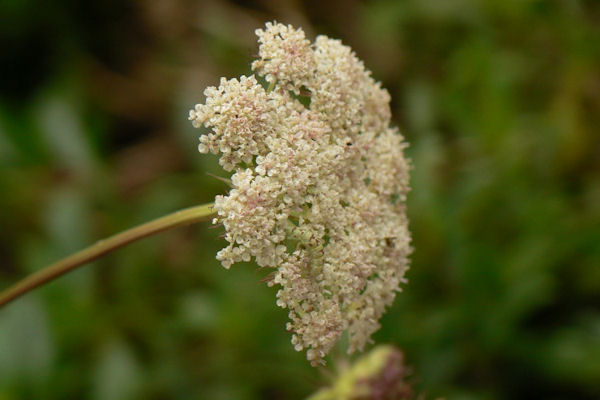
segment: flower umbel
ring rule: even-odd
[[[281,286],[277,294],[277,305],[289,310],[287,329],[293,333],[292,342],[296,350],[307,349],[307,357],[313,365],[320,363],[345,330],[349,331],[350,351],[361,350],[379,326],[378,320],[400,289],[411,249],[404,200],[409,189],[409,166],[403,154],[406,145],[398,131],[390,126],[389,93],[375,81],[349,47],[325,36],[318,36],[313,45],[306,39],[303,30],[280,24],[267,23],[264,30],[258,29],[260,59],[253,62],[252,69],[270,84],[268,91],[252,76],[229,80],[222,78],[219,86],[205,89],[206,103],[196,105],[189,115],[194,126],[211,128],[211,132],[200,137],[199,152],[221,154],[220,163],[226,171],[233,171],[232,188],[227,196],[217,196],[214,203],[218,214],[213,223],[223,223],[229,244],[216,255],[226,269],[236,262],[254,259],[259,266],[275,269],[267,284]]]

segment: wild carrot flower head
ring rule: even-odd
[[[252,63],[253,70],[265,79],[270,88],[265,89],[254,76],[228,80],[222,78],[219,86],[205,89],[206,102],[189,112],[194,127],[206,126],[211,132],[200,137],[199,152],[221,154],[220,163],[225,170],[232,171],[232,188],[227,196],[217,196],[214,203],[218,214],[213,223],[224,224],[228,246],[218,252],[217,257],[226,269],[236,262],[254,259],[259,266],[275,269],[267,284],[280,286],[276,304],[289,310],[287,329],[293,333],[292,342],[296,350],[307,349],[307,358],[316,366],[347,329],[350,341],[349,352],[362,349],[379,326],[378,320],[393,300],[405,273],[411,248],[405,208],[405,197],[409,187],[409,166],[403,154],[406,145],[398,131],[390,126],[389,93],[375,81],[349,47],[325,36],[318,36],[313,45],[306,39],[303,30],[280,24],[266,23],[266,29],[256,31],[260,44],[259,59]]]

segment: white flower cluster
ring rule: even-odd
[[[404,199],[409,188],[409,166],[403,154],[406,145],[398,131],[390,126],[389,93],[373,80],[353,51],[339,41],[320,35],[312,46],[302,30],[280,24],[267,23],[265,30],[258,29],[260,59],[252,64],[253,70],[267,81],[269,88],[265,90],[254,76],[228,80],[222,78],[218,88],[210,87],[205,90],[206,103],[196,105],[189,115],[194,126],[211,128],[211,132],[200,137],[199,152],[221,153],[220,164],[228,171],[234,171],[231,180],[233,187],[227,196],[217,196],[214,204],[219,216],[213,221],[224,225],[229,245],[216,255],[226,269],[236,262],[254,259],[259,266],[275,269],[267,283],[281,287],[277,294],[277,305],[289,310],[288,330],[293,333],[292,342],[296,350],[306,349],[308,358],[313,365],[320,363],[345,330],[349,331],[350,351],[361,350],[379,326],[378,321],[386,306],[391,304],[402,282],[411,249]]]

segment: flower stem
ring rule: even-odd
[[[100,241],[82,250],[54,263],[43,269],[28,276],[0,293],[0,308],[11,302],[20,296],[58,277],[121,247],[145,237],[178,227],[210,219],[215,213],[212,203],[184,209],[132,228]]]

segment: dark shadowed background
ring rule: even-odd
[[[412,368],[411,382],[424,399],[600,399],[600,3],[596,1],[554,0],[263,1],[0,0],[0,288],[100,238],[183,207],[209,202],[228,187],[207,173],[225,176],[214,158],[196,152],[198,133],[187,120],[188,110],[203,99],[203,87],[216,84],[219,78],[250,74],[249,64],[258,50],[254,30],[273,19],[303,27],[311,39],[320,32],[348,43],[391,93],[394,120],[412,146],[408,150],[414,166],[409,207],[415,251],[407,285],[385,317],[374,340],[402,347]],[[302,399],[328,381],[325,372],[310,367],[302,354],[294,351],[285,328],[286,311],[275,306],[275,290],[259,282],[265,276],[252,264],[236,265],[226,272],[214,258],[222,232],[205,223],[146,239],[98,261],[0,310],[0,399]]]

